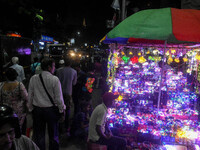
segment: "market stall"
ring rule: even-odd
[[[108,33],[102,41],[110,45],[110,54],[108,58],[108,64],[107,83],[111,91],[120,95],[116,101],[116,107],[110,111],[108,118],[110,122],[110,127],[117,127],[120,131],[120,135],[132,138],[136,145],[139,143],[149,142],[147,145],[155,144],[159,147],[167,144],[180,144],[188,146],[199,145],[200,129],[198,122],[198,113],[197,109],[198,105],[198,73],[199,53],[200,49],[197,44],[200,42],[200,31],[199,27],[200,23],[200,11],[196,10],[183,10],[171,8],[163,8],[165,9],[144,10],[130,16]]]

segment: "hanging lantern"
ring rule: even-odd
[[[177,63],[181,62],[180,61],[178,57],[177,57],[173,60]]]
[[[132,63],[133,64],[138,63],[138,58],[139,57],[135,56],[130,59]]]
[[[138,60],[139,63],[143,63],[147,61],[146,60],[142,55]]]
[[[123,56],[122,59],[125,63],[129,63],[128,62],[130,58],[126,56]]]

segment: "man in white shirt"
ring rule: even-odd
[[[3,150],[39,150],[39,149],[35,143],[30,139],[27,137],[23,135],[21,135],[21,132],[18,118],[16,114],[14,114],[12,108],[6,105],[0,105],[0,149]]]
[[[28,92],[29,96],[28,107],[29,105],[29,110],[32,111],[33,119],[33,139],[40,149],[41,150],[45,150],[45,137],[46,125],[47,123],[49,138],[49,150],[59,150],[58,124],[59,119],[59,113],[62,113],[62,118],[64,118],[65,112],[66,107],[64,103],[63,98],[61,86],[59,79],[55,76],[53,74],[55,70],[55,62],[53,59],[49,58],[44,58],[41,63],[41,67],[43,71],[42,70],[41,76],[43,80],[44,84],[44,87],[43,85],[40,78],[39,74],[32,76],[30,80]],[[55,108],[58,108],[59,112],[56,112]],[[51,103],[50,97],[52,98],[52,102]],[[45,89],[46,87],[47,91],[46,93]],[[58,107],[53,107],[54,105]],[[50,96],[47,95],[49,94]]]
[[[107,145],[108,149],[117,150],[125,150],[126,148],[126,144],[127,144],[125,139],[120,137],[114,136],[112,134],[111,130],[110,130],[106,121],[106,117],[108,112],[108,108],[110,108],[113,106],[114,100],[119,96],[112,93],[108,92],[103,95],[103,103],[98,105],[94,110],[90,118],[89,127],[89,133],[88,137],[89,141],[93,143],[97,143],[103,145]]]
[[[12,61],[13,65],[9,68],[12,68],[16,70],[18,74],[17,79],[17,81],[21,82],[25,80],[26,79],[25,76],[24,69],[21,65],[17,64],[19,63],[19,58],[17,57],[12,57]]]

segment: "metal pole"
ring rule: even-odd
[[[161,72],[161,78],[159,90],[158,102],[157,107],[159,111],[161,97],[161,94],[162,82],[164,70],[163,66],[164,67],[165,54],[166,48],[167,40],[165,41],[164,50],[164,54],[162,63]]]
[[[126,4],[126,0],[122,0],[122,11],[121,16],[122,14],[121,19],[122,22],[125,18]]]

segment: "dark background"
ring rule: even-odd
[[[113,0],[59,0],[55,1],[47,0],[0,0],[0,34],[4,35],[9,32],[16,32],[21,33],[22,37],[35,38],[39,38],[41,34],[53,37],[57,40],[63,42],[69,41],[69,39],[75,36],[78,31],[80,31],[80,36],[79,40],[83,42],[94,43],[98,43],[101,38],[108,32],[112,29],[107,27],[106,20],[112,20],[114,13],[119,11],[115,11],[111,6]],[[148,9],[166,7],[173,7],[180,8],[181,0],[129,0],[127,7],[127,16],[144,9]],[[38,19],[36,16],[38,14],[43,17],[43,20]],[[83,20],[85,19],[86,26],[83,25]],[[120,22],[120,18],[117,18],[117,21]]]

